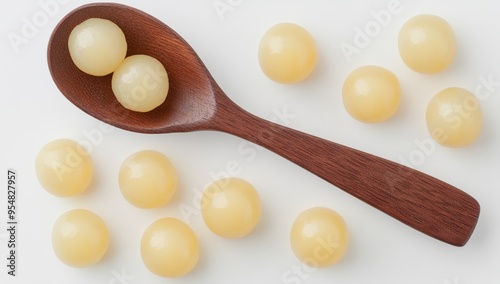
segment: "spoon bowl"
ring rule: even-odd
[[[218,86],[200,59],[186,41],[161,21],[139,10],[119,4],[109,3],[96,3],[79,7],[62,19],[53,32],[48,45],[48,64],[53,80],[61,92],[75,105],[97,119],[126,130],[144,133],[164,133],[200,130],[216,130],[229,133],[260,145],[288,159],[359,199],[419,231],[444,242],[457,246],[463,246],[471,236],[479,216],[480,206],[474,198],[453,186],[429,175],[385,159],[261,119],[245,111],[231,101]],[[145,54],[155,57],[163,64],[169,74],[170,90],[165,102],[151,112],[141,113],[130,111],[121,106],[114,96],[111,87],[111,76],[95,77],[81,72],[73,63],[68,52],[68,38],[73,28],[88,18],[103,18],[115,22],[124,32],[128,45],[128,55]]]
[[[48,65],[54,81],[63,94],[74,104],[92,116],[123,129],[145,133],[160,133],[184,131],[198,128],[212,116],[215,109],[215,94],[213,90],[213,80],[200,59],[188,44],[172,29],[160,21],[138,10],[118,4],[97,3],[80,7],[66,16],[55,29],[52,35],[48,49]],[[159,60],[167,70],[176,70],[168,73],[170,85],[168,97],[165,103],[152,111],[145,113],[135,112],[123,108],[115,98],[111,88],[111,80],[112,74],[100,77],[86,74],[80,71],[72,62],[68,48],[68,38],[73,28],[88,18],[104,18],[112,21],[120,27],[126,36],[128,47],[127,56],[138,54],[147,54]],[[175,52],[175,57],[169,54]]]

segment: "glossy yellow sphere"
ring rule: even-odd
[[[141,255],[144,263],[151,272],[157,275],[168,278],[172,278],[184,276],[194,269],[198,262],[199,258],[199,246],[197,238],[195,234],[191,228],[183,222],[174,218],[164,218],[155,222],[148,227],[143,234],[141,242]]]
[[[163,154],[157,151],[149,150],[144,150],[133,154],[124,161],[119,171],[119,186],[122,194],[128,202],[140,208],[157,208],[169,202],[176,192],[178,180],[176,170],[168,158]]]
[[[261,214],[261,204],[259,195],[255,188],[248,182],[239,178],[227,178],[218,180],[207,187],[203,193],[201,202],[202,216],[207,227],[214,233],[222,237],[229,238],[239,238],[247,235],[254,230],[260,220]]]
[[[167,71],[159,60],[150,56],[141,54],[127,57],[116,70],[112,77],[112,89],[115,96],[120,103],[127,109],[139,112],[147,112],[152,110],[161,105],[165,100],[167,96],[169,88],[169,81]]]
[[[345,255],[347,251],[349,243],[348,232],[346,224],[341,215],[331,209],[320,207],[316,207],[304,211],[298,215],[293,224],[290,234],[290,241],[292,250],[298,259],[309,266],[319,268],[331,266],[341,260]]]
[[[95,264],[99,262],[105,254],[108,248],[110,240],[108,229],[103,220],[97,215],[90,211],[82,209],[76,209],[65,213],[58,218],[53,227],[52,234],[52,246],[57,257],[64,263],[73,267],[87,267]]]
[[[450,147],[462,147],[472,144],[480,135],[482,128],[482,113],[480,103],[476,97],[470,91],[461,88],[453,87],[443,90],[434,96],[429,103],[427,108],[426,115],[427,128],[430,134],[436,141],[442,145]]]
[[[413,17],[404,24],[399,33],[398,41],[400,56],[409,68],[417,72],[427,74],[437,73],[446,69],[454,60],[456,53],[456,41],[454,32],[450,25],[443,19],[437,16],[424,14]]]
[[[85,191],[91,183],[93,175],[93,165],[92,160],[88,152],[78,142],[68,139],[60,139],[49,142],[41,148],[35,159],[35,169],[36,175],[42,187],[50,193],[60,197],[70,197],[78,195]]]
[[[103,76],[112,73],[119,66],[126,56],[127,48],[127,44],[125,36],[121,29],[114,23],[106,19],[94,18],[90,18],[81,23],[74,28],[69,36],[68,45],[70,55],[75,65],[82,71],[88,74],[96,76]]]
[[[343,102],[348,113],[354,118],[360,121],[368,123],[375,123],[384,121],[392,117],[396,112],[399,106],[401,94],[401,90],[399,82],[396,76],[390,71],[384,68],[376,66],[362,66],[351,72],[345,80],[342,88]]]
[[[297,83],[307,78],[312,72],[316,65],[318,56],[316,43],[312,35],[305,29],[297,24],[289,23],[280,23],[270,28],[263,36],[260,42],[258,56],[261,69],[270,79],[280,83]]]

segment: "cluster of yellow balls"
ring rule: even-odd
[[[112,88],[118,100],[128,109],[144,112],[154,109],[165,100],[168,90],[168,76],[162,64],[154,58],[144,55],[126,56],[127,48],[125,37],[120,28],[110,21],[93,18],[75,27],[69,38],[68,47],[74,63],[83,72],[96,76],[103,76],[113,73]],[[205,189],[201,201],[202,218],[211,232],[225,238],[241,238],[251,233],[261,220],[261,202],[257,190],[247,181],[236,177],[215,181]],[[263,72],[272,80],[282,83],[297,83],[306,79],[313,71],[318,59],[315,41],[309,32],[296,24],[284,23],[271,27],[262,37],[259,47],[259,62]],[[198,263],[200,252],[197,236],[189,226],[179,219],[167,217],[154,222],[144,231],[140,246],[143,262],[151,272],[164,277],[180,277],[192,271]],[[314,267],[328,267],[344,257],[349,243],[347,227],[342,217],[336,212],[327,208],[317,207],[306,210],[297,216],[290,231],[290,243],[294,254],[303,262]],[[118,183],[122,195],[132,205],[144,209],[161,207],[171,200],[177,189],[177,174],[175,168],[165,155],[157,151],[145,150],[133,154],[124,160],[118,172]],[[453,62],[456,52],[455,34],[446,21],[434,15],[419,15],[409,20],[401,29],[399,35],[399,52],[405,64],[416,72],[430,74],[441,72]],[[342,91],[344,105],[348,113],[356,119],[368,123],[382,122],[392,117],[397,111],[400,102],[401,90],[398,79],[390,70],[377,66],[362,66],[351,72],[345,80]],[[108,228],[102,218],[89,210],[77,209],[65,213],[58,218],[52,229],[52,243],[55,254],[62,262],[75,267],[85,267],[98,263],[107,251],[110,240]],[[429,134],[442,145],[456,147],[468,145],[475,141],[481,132],[482,116],[479,102],[471,92],[461,88],[448,88],[435,95],[429,103],[426,117]],[[90,186],[93,175],[93,165],[89,153],[77,142],[67,139],[59,139],[49,143],[41,149],[35,160],[36,175],[42,187],[56,196],[67,197],[79,195]]]
[[[200,206],[203,219],[208,229],[218,236],[226,238],[241,238],[251,233],[261,220],[261,201],[257,191],[248,181],[238,178],[226,178],[215,181],[207,187],[203,193]],[[169,278],[182,276],[193,270],[198,262],[200,253],[198,240],[194,231],[181,220],[169,216],[156,221],[144,231],[140,245],[141,255],[145,265],[152,273]],[[136,207],[145,209],[162,207],[171,200],[177,189],[177,173],[169,159],[159,151],[145,150],[134,153],[124,160],[118,172],[118,182],[121,193],[128,202]],[[302,261],[314,267],[324,267],[339,261],[345,254],[348,244],[347,228],[341,216],[332,210],[325,208],[312,208],[301,213],[293,224],[290,234],[290,240],[293,252]],[[35,160],[35,169],[37,177],[42,187],[52,194],[61,197],[72,197],[81,194],[90,186],[93,176],[93,162],[88,152],[77,142],[70,139],[60,139],[49,142],[41,148]],[[52,244],[55,254],[62,262],[74,267],[86,267],[98,263],[106,253],[110,242],[110,235],[104,220],[93,212],[83,209],[75,209],[62,214],[54,224],[52,232]]]
[[[300,26],[290,23],[281,23],[270,28],[262,37],[259,47],[259,63],[264,74],[274,81],[282,83],[296,83],[304,80],[311,74],[317,61],[317,48],[314,40],[310,33]],[[448,68],[454,60],[456,53],[456,41],[454,32],[450,25],[442,18],[434,15],[423,14],[415,16],[407,21],[400,30],[398,37],[398,44],[400,56],[406,65],[415,72],[426,74],[433,74],[441,72]],[[379,66],[361,66],[350,73],[345,80],[342,89],[343,102],[346,110],[350,115],[361,122],[370,123],[376,123],[386,121],[396,113],[400,103],[401,95],[401,89],[398,79],[391,71]],[[459,147],[466,146],[474,142],[479,136],[482,126],[482,114],[479,102],[471,92],[461,88],[453,87],[443,90],[435,95],[429,102],[426,113],[426,121],[429,134],[440,144],[450,147]]]
[[[114,23],[106,19],[90,18],[75,26],[69,37],[68,44],[69,53],[76,67],[85,73],[95,76],[105,76],[112,73],[112,89],[118,101],[127,109],[143,112],[150,111],[162,104],[168,92],[168,77],[163,65],[154,58],[144,55],[134,55],[127,57],[127,43],[123,31]],[[201,201],[202,216],[206,225],[213,233],[226,238],[241,238],[253,231],[261,217],[261,205],[259,195],[253,186],[243,179],[231,178],[216,181],[206,188]],[[199,247],[196,235],[186,223],[174,218],[165,218],[155,222],[144,232],[141,243],[141,252],[144,263],[151,272],[166,277],[178,277],[186,274],[194,268],[199,258]],[[124,161],[118,173],[119,187],[124,198],[133,205],[140,208],[157,208],[169,202],[174,195],[177,187],[177,177],[175,169],[167,157],[156,151],[147,150],[135,153]],[[316,267],[322,267],[333,264],[342,258],[347,248],[347,229],[342,217],[330,209],[314,208],[302,213],[294,223],[290,238],[293,251],[301,261]],[[92,163],[87,152],[74,141],[63,139],[51,142],[42,148],[36,160],[36,171],[41,184],[48,191],[58,196],[76,196],[88,187],[92,178]],[[96,263],[104,254],[109,242],[109,235],[102,219],[90,211],[80,209],[65,213],[56,223],[53,230],[53,246],[57,256],[64,262],[72,266],[81,267]],[[282,52],[279,69],[268,58],[270,74],[279,73],[276,79],[283,82],[304,80],[313,69],[317,59],[315,53],[308,53],[307,49],[315,48],[313,39],[308,32],[297,26],[282,25],[274,35],[291,32],[300,37],[298,41],[294,36],[283,38],[286,45],[297,49]],[[299,68],[295,65],[294,56],[301,52],[306,56],[299,61]],[[336,247],[325,247],[325,243],[331,244],[333,239]],[[67,226],[74,229],[69,237]],[[292,64],[283,70],[283,64]],[[94,249],[84,249],[90,245]],[[301,47],[300,42],[307,44]],[[311,228],[316,228],[312,234]]]

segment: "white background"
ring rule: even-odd
[[[263,0],[119,1],[154,15],[172,27],[192,45],[227,95],[251,113],[281,124],[412,166],[461,188],[479,201],[483,209],[477,227],[466,247],[454,247],[428,237],[392,219],[277,155],[227,134],[211,132],[156,135],[137,134],[105,126],[69,103],[56,87],[49,74],[46,61],[47,42],[53,28],[66,13],[89,1],[75,0],[5,1],[0,13],[0,124],[1,128],[0,157],[0,222],[6,225],[6,172],[9,167],[18,171],[18,258],[17,277],[6,276],[7,235],[5,229],[0,230],[0,283],[327,283],[486,284],[500,281],[499,171],[500,159],[500,83],[482,87],[484,81],[500,82],[500,31],[499,4],[491,0],[469,1],[389,1]],[[227,167],[233,168],[230,174],[249,180],[259,190],[263,204],[263,218],[257,229],[245,239],[229,240],[217,237],[206,228],[195,206],[199,192],[215,178],[227,174]],[[425,153],[417,146],[430,138],[425,125],[425,108],[432,95],[451,85],[479,91],[485,121],[482,136],[473,146],[459,149],[450,149],[434,144]],[[296,215],[313,205],[330,207],[344,216],[350,231],[350,249],[345,258],[334,267],[313,271],[305,270],[290,250],[288,239],[290,227]],[[261,36],[270,26],[283,21],[295,22],[309,30],[317,41],[320,59],[312,77],[298,85],[279,85],[265,77],[258,66],[257,47]],[[167,280],[153,275],[145,268],[140,257],[139,244],[143,230],[152,222],[166,216],[181,218],[196,231],[201,245],[201,259],[196,269],[185,278]],[[455,30],[458,43],[457,59],[447,71],[436,75],[420,75],[408,69],[400,59],[397,49],[397,33],[406,20],[420,13],[432,13],[445,18]],[[140,210],[128,204],[120,194],[117,182],[117,173],[121,163],[128,155],[143,149],[159,150],[169,156],[179,173],[180,183],[176,197],[165,207],[153,210]],[[366,64],[376,64],[390,69],[399,77],[403,91],[402,103],[396,116],[383,124],[369,125],[355,121],[343,109],[340,90],[344,79],[354,68]],[[95,179],[90,189],[80,197],[63,199],[52,196],[40,187],[34,174],[34,157],[44,144],[57,138],[70,138],[89,146],[95,166]],[[102,262],[92,268],[74,269],[62,264],[52,252],[50,234],[53,222],[63,212],[76,208],[86,208],[99,214],[108,224],[112,238],[110,249]],[[374,28],[368,42],[357,47],[356,53],[346,56],[340,47],[354,44],[355,36],[366,27]],[[395,4],[397,10],[384,25],[376,24],[374,14],[386,8]],[[36,24],[36,30],[23,34],[27,22]],[[24,39],[22,43],[13,44],[10,39],[16,35]]]

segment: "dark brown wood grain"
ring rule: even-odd
[[[236,105],[224,94],[194,51],[178,34],[162,22],[136,9],[119,4],[97,3],[79,7],[62,19],[52,34],[48,48],[48,64],[53,80],[62,93],[74,104],[84,111],[98,119],[126,130],[144,133],[164,133],[200,130],[217,130],[233,134],[263,146],[299,165],[352,195],[423,233],[452,245],[463,246],[472,234],[479,216],[480,207],[476,200],[464,192],[438,179],[391,161],[263,120],[245,111]],[[126,35],[129,55],[142,53],[150,55],[160,60],[169,73],[170,87],[167,99],[163,105],[148,113],[138,113],[124,109],[116,100],[111,89],[111,75],[100,77],[87,75],[78,70],[70,58],[67,43],[70,32],[78,24],[91,17],[107,18],[120,26]]]
[[[219,130],[228,132],[263,146],[299,165],[363,201],[414,228],[432,237],[457,246],[462,246],[466,243],[473,231],[478,219],[480,208],[476,200],[464,192],[442,181],[423,173],[391,161],[354,149],[266,121],[231,106],[219,108],[217,125]],[[228,121],[228,117],[235,118]]]

